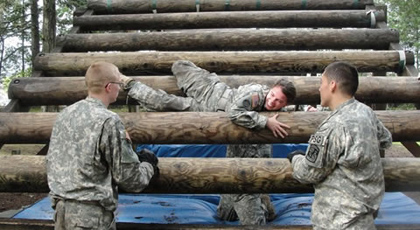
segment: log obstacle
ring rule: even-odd
[[[87,94],[84,77],[32,77],[30,78],[21,78],[13,80],[9,86],[8,92],[10,99],[18,99],[22,105],[32,106],[47,105],[68,105],[82,99],[86,98]],[[418,94],[420,91],[420,85],[415,77],[360,77],[360,82],[358,90],[355,96],[358,100],[367,103],[420,103],[420,98]],[[266,85],[273,85],[278,79],[285,78],[293,82],[297,90],[297,95],[294,104],[319,104],[320,100],[319,91],[320,77],[278,76],[245,75],[237,76],[229,76],[221,75],[219,78],[233,88],[238,88],[239,86],[253,82]],[[177,86],[175,76],[154,76],[132,77],[135,79],[155,89],[161,89],[171,94],[179,95],[183,95]],[[127,92],[121,91],[116,103],[121,105],[127,103]],[[138,103],[133,100],[128,100],[128,104],[135,105]]]
[[[195,194],[222,193],[296,193],[313,192],[312,185],[304,185],[293,179],[291,166],[287,159],[259,158],[159,158],[160,177],[152,181],[144,193],[191,193]],[[45,164],[45,156],[0,156],[0,192],[48,192]],[[410,158],[384,158],[382,161],[386,186],[386,191],[418,191],[420,187],[420,159]]]
[[[266,0],[262,1],[258,0],[215,0],[207,1],[177,0],[157,0],[153,1],[147,0],[88,0],[88,8],[93,10],[99,14],[118,13],[116,14],[133,13],[169,12],[208,11],[232,11],[263,10],[290,10],[313,9],[363,9],[368,5],[373,5],[373,0],[331,0],[327,1],[321,0],[309,0],[305,1],[297,0],[284,0],[280,1],[276,0]]]
[[[297,30],[295,29],[263,29],[259,30],[253,29],[219,29],[202,31],[198,30],[186,31],[128,33],[78,34],[70,34],[61,37],[63,46],[63,52],[112,51],[116,50],[121,51],[153,50],[168,51],[184,51],[193,50],[200,51],[223,50],[238,50],[242,51],[251,50],[305,50],[328,49],[369,49],[384,50],[388,49],[391,43],[399,43],[399,31],[387,29],[314,29]]]
[[[257,131],[235,125],[228,118],[226,113],[220,112],[144,112],[140,113],[119,113],[134,143],[165,144],[227,144],[250,143],[304,143],[308,141],[310,135],[316,131],[317,127],[330,112],[295,112],[291,113],[283,112],[278,113],[268,112],[259,113],[268,117],[279,114],[278,120],[289,125],[292,129],[288,130],[289,136],[283,139],[274,137],[268,129]],[[1,144],[34,143],[47,143],[50,137],[53,124],[56,118],[57,113],[0,113],[0,136]],[[420,122],[418,122],[420,111],[416,110],[409,111],[376,111],[377,116],[392,133],[394,141],[420,141]]]
[[[239,52],[162,52],[145,51],[141,52],[105,53],[42,53],[37,56],[34,63],[34,70],[41,71],[47,76],[61,76],[84,75],[88,67],[93,63],[97,61],[105,61],[113,63],[118,67],[123,74],[130,75],[143,74],[147,75],[152,74],[166,74],[170,73],[171,66],[175,61],[184,59],[192,61],[197,65],[211,72],[216,72],[219,74],[227,74],[231,73],[235,74],[258,73],[284,74],[291,73],[321,73],[327,65],[335,61],[346,61],[354,65],[361,72],[375,72],[379,71],[388,72],[392,71],[399,72],[403,70],[405,64],[410,65],[414,64],[414,56],[412,52],[385,51],[291,51]]]
[[[339,10],[323,11],[316,10],[312,11],[260,11],[238,12],[211,12],[164,14],[140,14],[136,15],[132,14],[126,15],[86,15],[73,18],[73,25],[79,27],[83,31],[118,30],[142,30],[181,29],[226,28],[325,28],[341,28],[345,27],[358,28],[375,28],[377,23],[381,22],[385,22],[386,19],[384,11],[375,11],[372,16],[364,10]]]

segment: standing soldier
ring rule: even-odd
[[[172,66],[172,72],[176,78],[178,86],[188,97],[181,97],[169,94],[161,90],[155,90],[124,75],[122,79],[129,96],[135,99],[142,105],[147,108],[159,111],[188,111],[227,112],[231,121],[238,125],[251,129],[260,130],[266,128],[272,131],[274,136],[283,138],[288,135],[286,129],[290,127],[276,120],[279,114],[269,118],[261,115],[257,111],[278,111],[293,101],[296,95],[296,89],[292,83],[284,79],[279,80],[271,89],[264,85],[252,84],[241,86],[237,89],[233,89],[221,81],[217,75],[200,68],[188,61],[176,61]],[[234,221],[239,217],[240,223],[244,225],[264,225],[267,219],[275,219],[275,211],[268,195],[264,194],[222,194],[218,209],[218,215],[222,220]],[[272,146],[265,144],[233,144],[227,146],[227,157],[258,157],[272,157]]]
[[[123,124],[118,115],[111,111],[107,110],[109,104],[115,102],[122,84],[121,75],[117,67],[111,63],[99,62],[91,65],[87,71],[85,78],[88,91],[88,97],[64,109],[58,116],[54,125],[47,157],[47,174],[53,208],[55,209],[54,221],[56,230],[75,229],[116,229],[114,214],[118,200],[118,188],[127,192],[140,192],[147,186],[152,177],[158,173],[157,165],[158,161],[154,154],[146,151],[138,156],[133,151],[130,138]]]
[[[356,68],[344,62],[336,62],[327,66],[322,76],[320,88],[321,106],[329,107],[332,111],[328,117],[320,124],[316,133],[311,136],[306,154],[298,150],[289,154],[288,158],[292,164],[294,177],[302,183],[309,183],[314,185],[315,191],[311,219],[314,229],[375,229],[374,220],[376,216],[384,194],[384,181],[383,170],[379,150],[392,146],[392,136],[377,117],[371,108],[355,100],[354,96],[358,87],[358,73]]]

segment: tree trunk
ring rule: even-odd
[[[42,43],[43,41],[43,47],[42,51],[45,53],[51,52],[55,46],[56,32],[56,6],[55,1],[51,0],[43,0],[44,9],[43,14],[43,38]]]
[[[161,158],[159,160],[160,176],[145,189],[144,193],[178,193],[191,194],[226,193],[300,193],[313,192],[312,185],[302,185],[292,177],[292,169],[287,159],[259,158]],[[0,192],[48,192],[47,180],[45,167],[45,157],[39,156],[0,156],[0,163],[0,185]],[[420,187],[420,159],[408,158],[391,158],[382,160],[384,170],[385,184],[386,191],[390,192],[397,191],[418,191]]]
[[[40,40],[39,21],[38,1],[39,0],[32,0],[31,3],[31,32],[32,40],[31,44],[32,62],[32,66],[34,66],[34,62],[35,58],[38,54],[40,51]]]
[[[126,15],[96,15],[76,17],[73,20],[74,26],[80,26],[82,30],[90,30],[94,31],[101,30],[145,30],[168,29],[189,29],[220,28],[313,28],[342,28],[346,27],[359,28],[373,28],[377,25],[371,22],[371,16],[364,10],[339,10],[317,11],[302,11],[275,11],[211,12],[189,13],[163,14],[148,14]],[[385,15],[383,11],[375,11],[376,23],[385,21]]]
[[[34,106],[45,105],[68,105],[87,97],[87,90],[84,77],[34,77],[27,78],[17,79],[11,82],[8,92],[11,99],[18,99],[22,105]],[[355,97],[360,101],[367,103],[420,103],[420,98],[418,94],[420,91],[420,85],[415,77],[361,77],[359,87]],[[252,82],[270,86],[280,79],[285,78],[293,82],[297,90],[297,94],[294,104],[319,104],[320,100],[319,90],[319,77],[278,76],[248,75],[230,76],[220,75],[220,79],[232,88],[237,88],[242,85],[248,84]],[[176,80],[174,76],[144,76],[133,78],[155,89],[161,89],[170,94],[182,96],[183,94],[176,84]],[[127,103],[127,92],[121,91],[115,104],[123,105]],[[127,104],[134,105],[138,104],[135,100],[129,99]]]
[[[278,120],[290,126],[289,136],[283,139],[274,137],[272,133],[267,129],[259,131],[249,129],[233,124],[229,119],[226,113],[222,112],[144,112],[140,113],[119,113],[134,143],[167,144],[204,144],[275,143],[305,143],[316,130],[319,124],[328,116],[329,112],[294,112],[290,113],[284,112],[277,113],[271,112],[263,112],[259,114],[269,117],[279,114]],[[57,115],[56,113],[0,113],[0,140],[5,144],[28,143],[48,143],[53,125]],[[416,110],[409,111],[375,111],[378,117],[393,135],[393,141],[420,141],[420,123],[418,119],[420,111]]]
[[[76,75],[83,76],[90,65],[97,61],[105,61],[115,64],[124,75],[135,75],[164,74],[171,73],[171,66],[175,61],[184,59],[192,61],[198,66],[211,72],[215,72],[219,74],[241,74],[252,73],[256,74],[267,73],[276,74],[305,73],[322,73],[326,66],[331,63],[339,60],[348,62],[356,66],[360,72],[385,71],[394,71],[399,72],[405,66],[401,66],[399,51],[280,51],[250,52],[157,52],[148,52],[97,53],[52,53],[40,54],[37,58],[35,64],[35,70],[43,71],[46,76],[71,76]],[[414,62],[414,57],[412,52],[406,52],[406,64],[411,66]]]

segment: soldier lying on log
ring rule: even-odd
[[[200,68],[188,61],[176,61],[172,66],[172,71],[177,81],[178,86],[188,97],[182,97],[166,93],[162,90],[155,90],[140,82],[128,77],[123,77],[124,87],[130,97],[136,99],[138,103],[149,109],[157,111],[188,111],[227,112],[231,121],[238,125],[253,129],[262,129],[267,128],[272,131],[274,136],[283,138],[288,135],[287,130],[290,126],[277,121],[278,114],[269,118],[258,114],[258,111],[278,111],[282,109],[296,97],[296,90],[293,84],[285,79],[279,80],[271,89],[265,85],[255,84],[247,84],[234,89],[222,82],[216,74]],[[264,194],[222,194],[218,209],[218,215],[221,219],[231,221],[239,219],[242,225],[265,225],[266,221],[274,219],[276,213],[268,195]],[[236,144],[227,146],[227,157],[272,157],[272,146],[267,144]]]

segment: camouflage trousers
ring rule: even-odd
[[[194,99],[199,106],[195,106],[194,111],[206,111],[211,112],[226,111],[233,98],[233,90],[219,79],[217,75],[201,68],[188,61],[177,61],[172,66],[172,71],[176,78],[178,87],[189,97]],[[218,209],[218,215],[221,219],[231,221],[239,219],[241,224],[246,225],[264,225],[267,219],[274,218],[275,214],[274,208],[268,195],[260,194],[222,194]],[[249,144],[245,145],[228,145],[227,150],[227,157],[253,158],[258,157],[272,157],[272,150],[271,145],[258,145]]]
[[[267,220],[268,221],[275,219],[276,213],[274,207],[271,202],[270,198],[268,194],[222,194],[217,211],[218,217],[223,220],[232,221],[239,219],[241,225],[265,225]],[[240,144],[238,145],[228,145],[227,150],[227,157],[234,158],[268,158],[272,157],[272,146],[264,144]]]
[[[55,221],[55,230],[84,230],[88,229],[95,230],[116,230],[116,225],[113,212],[106,210],[98,204],[92,203],[82,203],[77,201],[63,200],[59,200],[55,206],[54,223]]]

